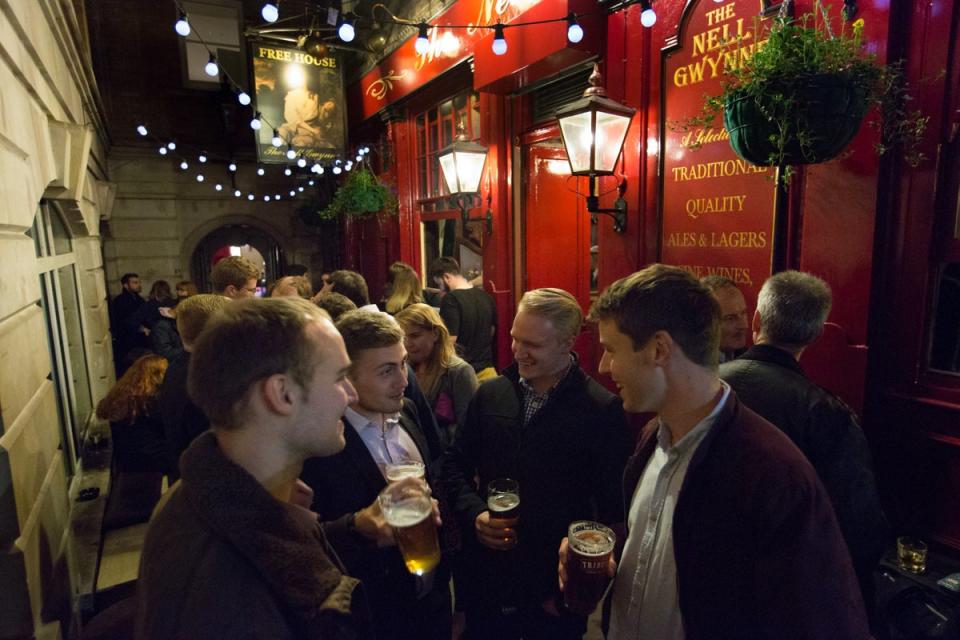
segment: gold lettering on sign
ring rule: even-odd
[[[382,100],[386,97],[387,93],[393,89],[393,83],[404,78],[408,71],[404,69],[397,73],[392,70],[377,80],[370,84],[366,90],[365,93],[377,100]]]
[[[718,275],[726,277],[732,280],[735,284],[753,285],[750,268],[743,267],[721,266],[687,265],[676,265],[680,268],[690,273],[699,279],[708,275]]]
[[[745,194],[741,195],[716,196],[701,198],[692,198],[687,200],[685,206],[685,211],[690,218],[696,219],[705,214],[742,212],[744,208],[743,206],[747,196]]]
[[[707,179],[738,176],[746,174],[767,173],[770,168],[757,166],[738,158],[728,160],[694,164],[690,166],[679,166],[671,168],[673,180],[677,182],[702,180]]]
[[[664,243],[666,247],[689,248],[758,249],[766,248],[768,241],[767,232],[739,231],[713,232],[708,233],[688,232],[673,232],[668,234]]]

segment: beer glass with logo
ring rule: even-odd
[[[610,558],[617,538],[611,529],[599,523],[591,521],[576,521],[569,525],[568,532],[567,578],[564,588],[564,603],[569,610],[580,615],[590,615],[601,599],[610,581],[607,571]]]
[[[411,480],[389,484],[380,494],[378,498],[382,511],[387,522],[394,529],[395,537],[408,571],[417,575],[424,575],[436,567],[441,557],[436,527],[433,516],[433,507],[429,491],[424,483]]]
[[[425,468],[422,462],[410,460],[403,460],[405,461],[391,462],[386,464],[384,468],[384,474],[387,482],[396,482],[408,477],[424,479],[425,475]]]
[[[487,504],[491,518],[507,519],[518,517],[520,500],[519,491],[519,485],[517,481],[509,478],[499,478],[488,483]]]

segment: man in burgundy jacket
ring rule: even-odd
[[[595,303],[589,318],[597,322],[604,353],[599,371],[609,373],[620,390],[626,411],[658,413],[645,428],[625,471],[624,487],[629,531],[616,570],[609,621],[608,640],[647,639],[666,640],[792,638],[857,640],[869,638],[865,613],[848,554],[827,495],[810,464],[784,434],[740,403],[728,386],[717,378],[719,308],[709,292],[684,270],[654,264],[611,285]],[[565,579],[566,548],[561,546],[561,582]]]

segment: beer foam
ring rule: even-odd
[[[602,555],[608,553],[613,545],[613,542],[605,532],[597,530],[588,530],[575,532],[571,541],[576,552],[582,555]]]
[[[432,505],[429,500],[425,500],[419,497],[400,501],[388,509],[384,510],[384,515],[387,522],[394,527],[408,527],[419,523],[432,514]]]

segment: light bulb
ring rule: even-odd
[[[582,40],[584,33],[582,28],[578,22],[575,13],[570,13],[567,18],[568,24],[568,29],[567,33],[568,41],[572,43],[578,43]]]
[[[321,171],[322,167],[318,163],[314,163],[311,168],[311,172],[314,173],[319,174]]]
[[[275,200],[279,200],[281,199],[281,195],[279,194],[275,194],[274,198]]]
[[[148,131],[146,127],[142,124],[141,124],[137,126],[137,131],[139,135],[144,136],[148,135]]]
[[[309,186],[314,186],[315,182],[314,180],[310,180],[308,183]]]
[[[292,160],[296,158],[297,153],[293,147],[292,145],[288,145],[288,150],[287,148],[286,155],[287,159]]]
[[[181,11],[175,25],[175,29],[176,33],[183,37],[189,36],[191,29],[186,12]]]
[[[237,166],[235,163],[231,162],[228,166],[228,170],[231,172],[236,172],[237,170]]]
[[[287,168],[285,168],[284,173],[286,176],[290,176],[292,175],[292,171],[288,166]]]
[[[352,169],[353,165],[352,161],[348,161],[344,167],[346,171],[350,171]]]
[[[266,22],[272,23],[277,21],[279,17],[279,9],[276,3],[268,2],[263,5],[261,11],[261,15]]]
[[[342,171],[342,170],[340,166],[334,166],[332,170],[335,175],[339,175]]]
[[[339,38],[345,42],[352,42],[355,37],[355,31],[353,23],[353,18],[348,14],[344,16],[344,17],[338,31]]]
[[[278,129],[273,129],[273,136],[271,142],[273,146],[279,148],[282,144],[282,139],[279,135]]]
[[[198,174],[196,177],[197,182],[202,182],[204,181],[204,177],[203,174]]]
[[[270,196],[268,195],[264,195],[264,201],[268,201],[270,200]]]
[[[499,56],[505,54],[508,47],[504,35],[504,28],[502,24],[498,24],[494,26],[494,32],[495,34],[492,46],[492,50],[494,54]]]
[[[324,172],[324,168],[323,166],[319,166],[319,168],[317,172],[318,175],[322,175]],[[313,181],[310,181],[310,185],[312,186],[313,185]]]
[[[182,161],[180,164],[180,168],[183,170],[187,170],[188,168],[188,164],[186,161]]]
[[[199,163],[206,163],[207,161],[207,156],[203,153],[201,153],[198,158]]]
[[[236,189],[234,192],[234,196],[239,198],[240,196],[241,198],[242,192],[238,189]]]
[[[238,100],[241,105],[246,106],[251,103],[250,95],[243,91],[238,92]]]
[[[253,130],[258,131],[260,130],[262,125],[261,120],[261,115],[259,111],[257,111],[253,118],[250,122],[250,126]]]
[[[219,67],[217,63],[216,58],[214,54],[210,54],[209,62],[205,65],[204,70],[207,75],[211,77],[216,77],[219,72]]]
[[[167,155],[168,151],[166,147],[165,146],[161,146],[158,151],[160,155]]]
[[[265,171],[263,167],[258,167],[257,170],[257,175],[261,176],[265,175]]]
[[[223,187],[220,183],[217,183],[215,186],[215,190],[219,192],[220,191],[222,191]]]
[[[250,193],[249,195],[248,193],[248,200],[253,201],[255,197],[254,194]]]
[[[364,149],[365,153],[370,153],[370,148],[369,146],[365,146]]]
[[[657,17],[656,13],[653,8],[649,4],[649,2],[642,3],[645,7],[642,12],[640,18],[641,25],[648,28],[652,27],[656,23]]]
[[[356,162],[361,162],[363,158],[362,154],[356,156]]]
[[[175,150],[177,146],[175,142],[172,141],[167,144],[167,148],[172,151],[173,150]]]
[[[291,190],[289,193],[290,197],[295,197],[296,193],[296,191],[295,190]]]
[[[429,49],[428,31],[429,27],[426,23],[420,23],[418,26],[418,36],[415,42],[415,50],[418,55],[425,55]]]
[[[304,191],[304,187],[302,186],[298,186],[297,190],[298,192],[302,192]]]
[[[303,168],[306,166],[307,162],[306,158],[302,157],[299,157],[297,161],[297,166],[301,168]]]

